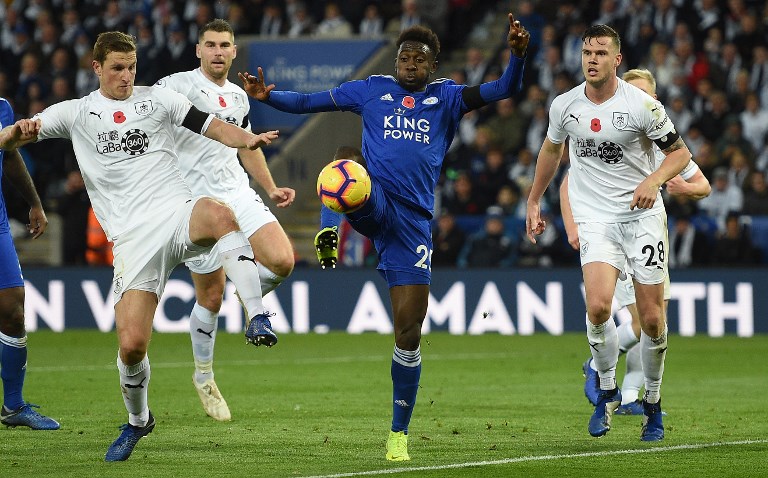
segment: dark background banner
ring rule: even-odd
[[[584,330],[585,313],[580,270],[574,269],[433,270],[432,295],[424,331],[446,330],[454,334],[517,334],[579,332]],[[350,333],[376,332],[391,334],[392,326],[387,286],[377,272],[367,269],[344,269],[325,271],[317,269],[297,269],[289,279],[264,299],[266,308],[276,314],[271,320],[276,331],[301,333],[345,330]],[[745,337],[768,332],[768,296],[764,288],[765,272],[758,269],[699,269],[673,272],[672,297],[669,308],[669,332],[686,336],[701,334],[712,336],[735,335]],[[62,332],[69,328],[97,328],[105,332],[115,329],[111,290],[112,269],[74,268],[26,268],[25,272],[26,288],[26,330],[49,329]],[[186,332],[189,311],[194,303],[194,291],[186,268],[181,266],[174,271],[159,306],[154,325],[156,330],[164,332]],[[229,282],[221,312],[220,327],[234,333],[241,331],[244,319],[233,285]],[[629,317],[626,311],[618,311],[617,318],[624,321]]]

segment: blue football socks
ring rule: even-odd
[[[22,337],[11,337],[4,334],[0,333],[0,376],[3,382],[4,402],[6,409],[11,410],[15,410],[21,407],[24,403],[22,395],[22,391],[25,377],[27,358],[26,335]]]
[[[407,434],[409,424],[415,403],[418,390],[421,370],[421,360],[419,347],[414,351],[406,351],[395,346],[392,362],[391,371],[393,386],[393,417],[391,431],[396,432],[402,431]]]

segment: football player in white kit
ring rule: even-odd
[[[626,353],[626,370],[622,382],[621,390],[622,402],[614,413],[622,415],[643,415],[642,402],[639,398],[639,392],[643,385],[644,379],[639,348],[634,346],[640,341],[640,323],[635,301],[634,286],[629,274],[622,274],[619,279],[614,296],[617,311],[625,306],[630,314],[632,320],[621,323],[617,326],[620,353]],[[697,200],[710,195],[711,185],[693,159],[680,173],[665,184],[669,194],[684,196]],[[563,180],[560,189],[562,215],[569,243],[575,250],[579,250],[578,228],[573,219],[568,199],[567,180]],[[656,99],[656,82],[652,73],[645,69],[632,69],[622,74],[622,79],[645,92]],[[598,375],[591,357],[582,366],[586,380],[584,386],[585,395],[592,404],[596,406],[600,391]],[[670,280],[667,274],[664,287],[665,315],[670,297]],[[658,166],[666,157],[658,148],[654,147],[655,158]],[[668,268],[668,261],[663,264]]]
[[[155,420],[148,406],[148,386],[150,379],[150,366],[147,353],[155,310],[172,269],[186,259],[207,251],[215,242],[226,273],[236,286],[249,318],[265,317],[258,271],[248,239],[239,227],[233,211],[225,204],[209,197],[194,196],[182,178],[174,148],[174,126],[183,126],[232,147],[256,149],[278,137],[276,130],[256,135],[200,111],[182,94],[154,87],[134,87],[137,64],[136,46],[132,36],[115,31],[99,34],[93,49],[93,69],[99,80],[99,89],[80,99],[65,101],[51,106],[31,119],[20,120],[0,132],[0,148],[13,149],[33,141],[55,138],[71,139],[90,199],[99,222],[114,245],[114,277],[112,288],[119,349],[117,360],[122,394],[129,418],[120,435],[110,446],[105,457],[106,462],[127,460],[139,440],[154,430]]]
[[[176,127],[176,146],[182,173],[193,194],[214,197],[228,204],[234,211],[241,228],[248,238],[258,264],[262,294],[266,294],[274,289],[292,272],[294,264],[293,246],[273,214],[251,187],[246,169],[279,207],[287,207],[294,201],[295,193],[294,189],[276,186],[269,170],[262,150],[234,149],[199,135],[185,128]],[[237,52],[232,27],[224,20],[216,19],[201,28],[196,49],[201,68],[170,75],[158,81],[155,86],[168,88],[185,95],[199,110],[214,113],[216,117],[250,131],[248,115],[250,107],[247,95],[239,86],[228,81],[227,76]],[[215,382],[212,368],[218,315],[221,306],[226,279],[215,245],[210,253],[186,261],[195,287],[196,301],[190,314],[190,331],[195,369],[193,381],[206,413],[217,421],[231,420],[231,413]],[[264,335],[254,334],[254,345],[274,345],[278,339],[267,322]],[[255,321],[250,326],[258,326]]]
[[[549,128],[538,157],[533,185],[528,199],[526,224],[528,237],[533,243],[546,226],[540,215],[540,200],[555,173],[568,137],[571,163],[568,188],[571,207],[578,230],[587,309],[587,336],[595,366],[599,375],[601,393],[588,425],[590,436],[603,436],[610,430],[612,414],[622,401],[615,375],[619,352],[616,324],[611,319],[611,307],[617,279],[627,266],[633,278],[637,305],[642,329],[640,343],[646,390],[643,400],[644,414],[641,441],[657,441],[663,439],[664,433],[661,412],[660,390],[667,347],[667,330],[663,308],[663,292],[666,273],[667,231],[665,210],[660,194],[660,186],[681,172],[692,156],[659,102],[615,75],[622,59],[619,35],[608,25],[592,25],[582,35],[582,68],[586,82],[555,98],[549,111]],[[659,167],[655,165],[652,143],[657,144],[666,157]]]

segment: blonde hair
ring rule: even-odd
[[[651,95],[656,95],[656,81],[654,76],[649,70],[645,69],[631,69],[626,72],[622,75],[622,79],[628,82],[639,79],[646,80],[648,83],[651,91],[646,92]]]

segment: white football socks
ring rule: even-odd
[[[244,233],[238,230],[229,233],[221,237],[218,242],[218,247],[221,261],[226,274],[236,287],[237,293],[249,319],[264,312],[259,271],[252,249]]]
[[[598,372],[600,379],[600,388],[603,390],[611,390],[616,388],[616,367],[618,360],[619,351],[618,344],[618,337],[615,323],[612,318],[600,325],[594,325],[587,318],[586,322],[587,330],[587,337],[589,342],[595,368]]]
[[[663,333],[657,338],[651,338],[642,331],[640,342],[642,366],[645,378],[645,400],[650,403],[657,403],[660,398],[660,389],[662,381],[664,368],[664,364],[667,348],[667,333],[668,329],[665,323]]]
[[[143,360],[137,364],[129,366],[123,363],[118,353],[117,362],[120,378],[120,384],[125,406],[129,414],[129,423],[134,426],[142,427],[146,425],[149,419],[148,396],[148,387],[150,379],[150,366],[148,356],[145,356]]]
[[[217,329],[217,322],[218,314],[211,311],[203,307],[196,302],[190,314],[190,335],[195,366],[195,379],[198,384],[202,384],[207,380],[213,378],[213,372],[212,367],[215,341]]]

